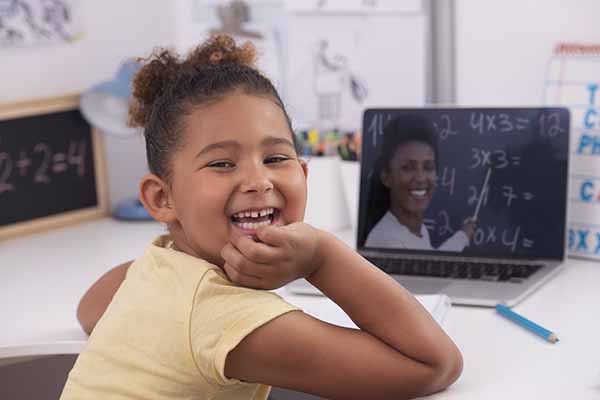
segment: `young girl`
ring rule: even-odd
[[[157,238],[126,272],[123,265],[102,280],[85,295],[101,299],[79,309],[81,318],[89,311],[103,314],[103,303],[116,292],[70,374],[61,399],[267,399],[270,384],[331,398],[396,399],[421,396],[442,390],[458,379],[463,361],[456,346],[410,293],[330,234],[302,223],[306,200],[306,166],[298,157],[289,118],[273,85],[252,66],[254,51],[250,45],[237,46],[231,38],[217,35],[195,50],[184,61],[165,50],[151,57],[135,78],[131,120],[144,127],[150,172],[140,183],[140,199],[155,219],[166,224],[170,234]],[[310,317],[268,290],[303,276],[343,308],[361,330],[341,328]]]

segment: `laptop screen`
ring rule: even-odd
[[[357,249],[362,250],[383,250],[387,252],[456,255],[471,257],[553,259],[562,260],[564,256],[567,207],[569,138],[570,115],[566,108],[421,108],[417,109],[369,109],[364,112]]]

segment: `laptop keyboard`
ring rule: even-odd
[[[506,281],[515,283],[519,283],[526,279],[542,267],[544,265],[538,264],[529,265],[500,263],[496,264],[481,263],[462,261],[438,260],[412,259],[397,259],[374,257],[365,257],[372,263],[384,271],[391,274],[419,276],[441,277],[446,278],[478,280],[495,281]]]

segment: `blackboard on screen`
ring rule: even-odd
[[[0,239],[50,228],[106,215],[107,210],[102,146],[98,136],[78,111],[78,95],[0,106]]]
[[[379,215],[373,218],[374,210],[367,211],[376,200],[370,191],[375,176],[374,165],[381,152],[385,126],[393,119],[408,115],[424,119],[430,126],[438,145],[437,182],[423,221],[429,232],[432,248],[436,248],[461,228],[465,219],[477,215],[477,227],[469,244],[460,255],[472,256],[513,257],[562,259],[565,249],[565,225],[567,202],[570,115],[566,108],[423,108],[419,109],[369,109],[364,113],[360,203],[358,235],[358,247],[362,246],[371,228],[386,210],[379,210]],[[490,180],[485,184],[487,174]]]

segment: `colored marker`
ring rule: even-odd
[[[311,149],[311,154],[313,155],[317,155],[320,138],[320,135],[318,130],[313,128],[308,131],[308,143]]]
[[[514,322],[522,327],[539,336],[552,343],[558,342],[559,340],[556,334],[546,329],[522,316],[513,311],[508,307],[502,304],[497,304],[495,307],[497,312],[506,318]]]

